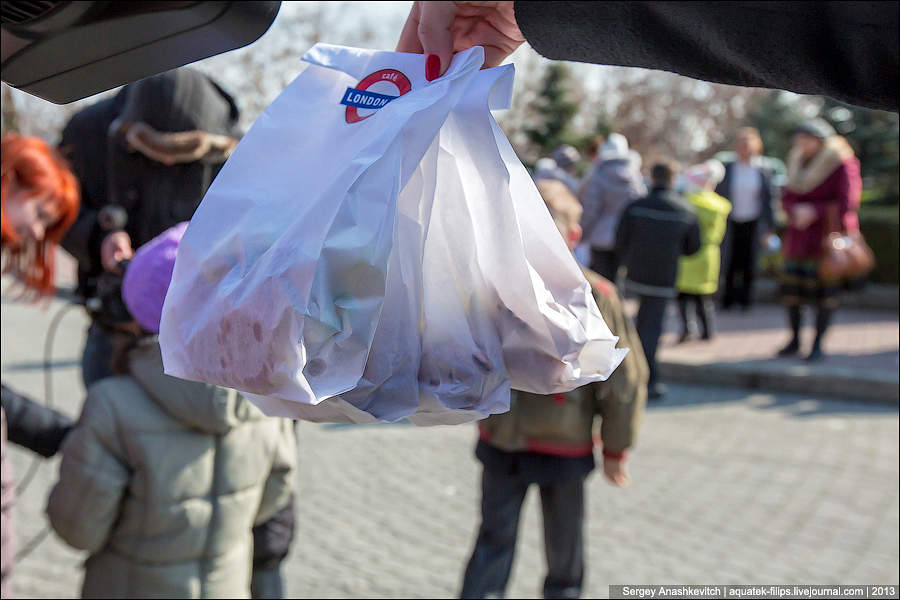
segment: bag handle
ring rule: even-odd
[[[342,46],[318,42],[302,56],[301,61],[322,67],[340,71],[359,81],[377,70],[388,69],[399,69],[411,82],[413,89],[432,84],[425,79],[425,55],[400,52],[376,51]],[[463,76],[472,70],[478,70],[484,64],[484,49],[480,45],[460,52],[455,55],[446,73],[434,83]]]
[[[837,233],[843,235],[845,231],[842,220],[840,217],[838,202],[831,202],[826,205],[825,218],[826,231],[825,234],[826,239],[833,233]]]

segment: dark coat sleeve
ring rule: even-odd
[[[61,246],[75,258],[83,271],[93,272],[99,270],[100,262],[100,251],[102,240],[102,233],[97,220],[97,211],[82,206],[76,220],[61,241]]]
[[[664,70],[703,80],[742,86],[784,89],[799,93],[824,95],[869,108],[897,111],[900,56],[898,41],[898,2],[660,2],[516,1],[515,14],[520,29],[532,47],[546,58]]]
[[[729,162],[725,164],[725,173],[723,179],[716,187],[714,191],[721,196],[731,201],[731,186],[733,174],[733,162]]]
[[[107,130],[117,115],[125,96],[123,91],[115,97],[100,101],[81,110],[71,118],[64,128],[59,145],[59,151],[68,162],[79,181],[80,193],[80,208],[78,217],[61,242],[62,247],[78,260],[80,271],[94,273],[101,271],[100,250],[103,234],[97,219],[100,209],[107,204]]]
[[[277,568],[288,554],[293,540],[295,528],[294,503],[293,493],[288,503],[269,519],[253,528],[253,560],[254,568],[267,570]]]
[[[623,264],[630,242],[631,220],[630,211],[630,205],[623,213],[616,231],[616,236],[615,241],[614,252],[617,264]]]
[[[50,457],[57,453],[63,440],[74,425],[73,420],[67,416],[17,393],[4,385],[2,385],[2,406],[7,418],[9,441],[29,449],[45,457]]]

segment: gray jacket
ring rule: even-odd
[[[265,521],[287,502],[292,489],[297,448],[290,420],[268,417],[235,391],[164,376],[159,346],[154,342],[134,348],[130,357],[131,376],[107,378],[90,387],[80,420],[64,442],[59,481],[51,491],[47,511],[53,528],[69,545],[89,551],[81,596],[113,598],[182,598],[249,597],[254,524]]]
[[[593,248],[604,250],[613,250],[615,243],[616,230],[624,209],[633,201],[646,195],[647,191],[639,171],[635,169],[628,159],[613,159],[598,163],[583,184],[579,197],[583,207],[582,221],[583,239]]]

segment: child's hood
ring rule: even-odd
[[[634,169],[632,168],[628,159],[615,159],[604,161],[599,165],[604,177],[619,184],[628,184],[634,181],[636,178]]]
[[[223,434],[243,422],[265,418],[264,414],[236,391],[204,383],[179,379],[164,374],[160,347],[156,338],[150,338],[141,342],[129,355],[130,372],[141,388],[167,413],[189,427],[213,434]]]
[[[730,202],[725,198],[713,191],[704,189],[699,191],[694,192],[687,195],[688,200],[697,208],[706,210],[723,215],[728,215],[731,211],[732,207]]]

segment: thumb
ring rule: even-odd
[[[456,6],[454,2],[423,2],[421,6],[421,14],[418,29],[418,33],[426,59],[426,78],[430,81],[444,74],[450,63],[453,52],[453,40],[451,30],[456,11]]]

